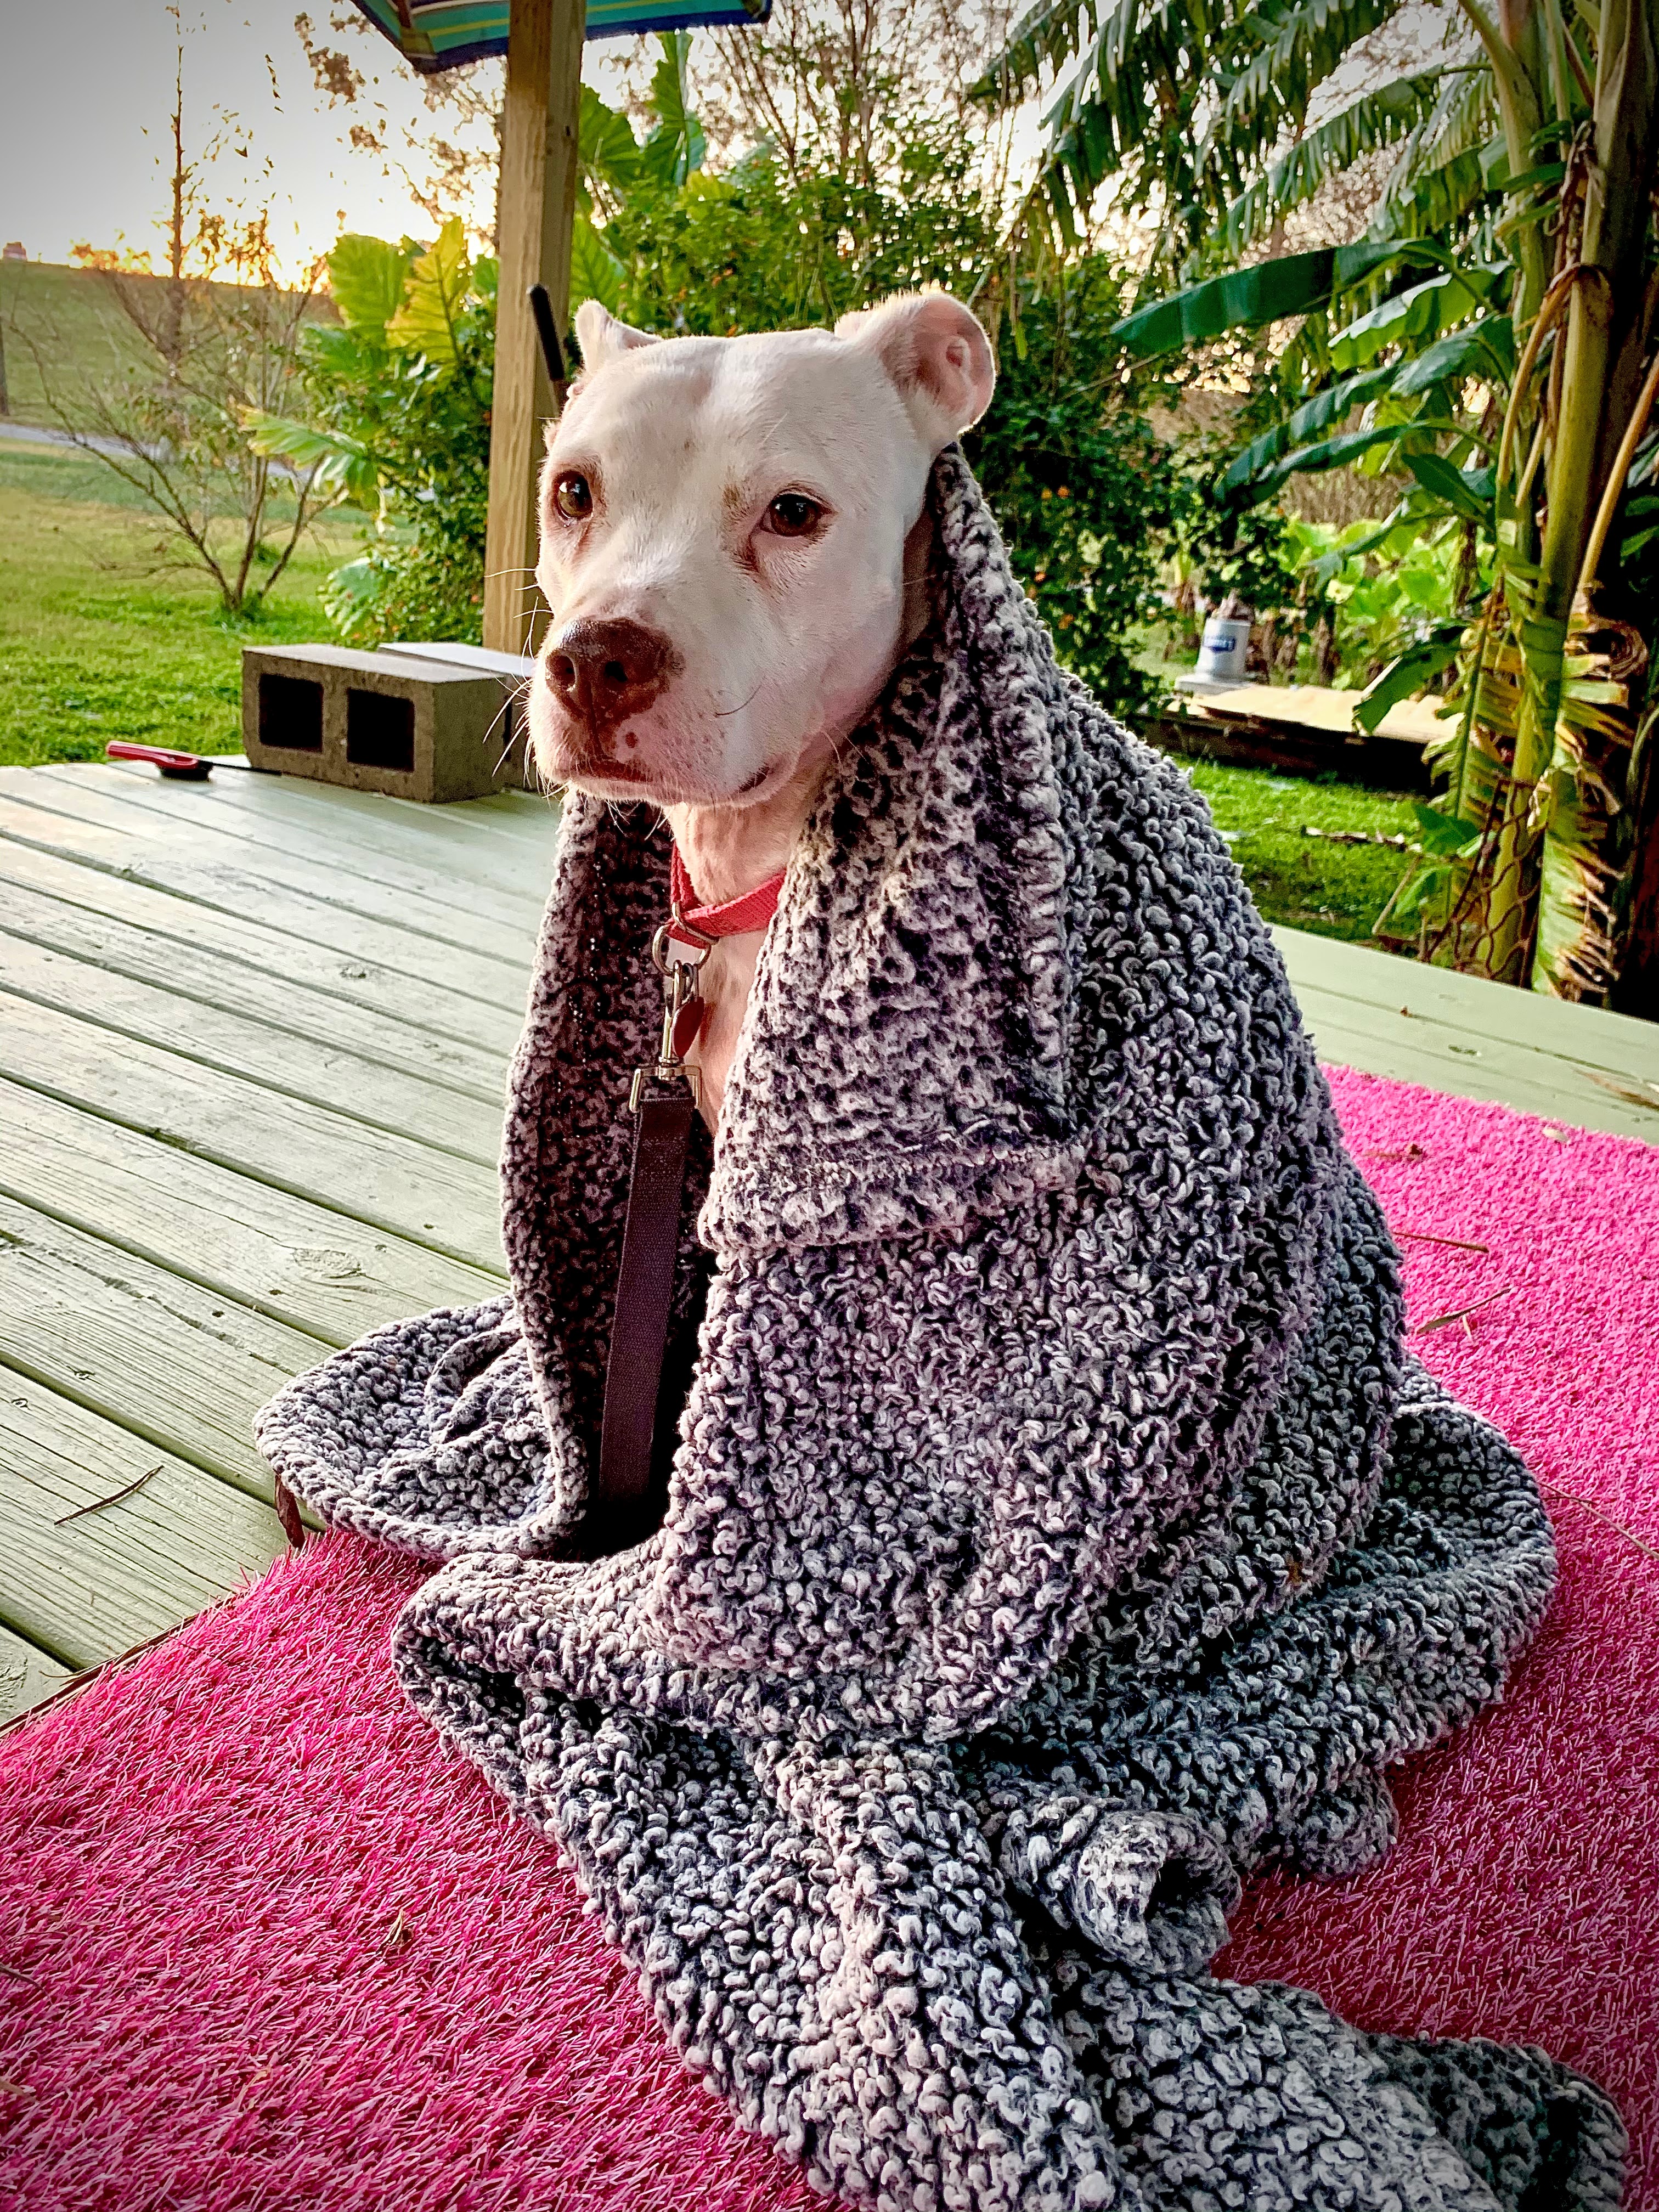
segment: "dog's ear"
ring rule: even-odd
[[[896,296],[876,307],[843,316],[836,326],[836,337],[874,353],[890,375],[920,434],[936,453],[981,416],[990,404],[995,384],[994,362],[988,336],[972,311],[945,292]]]
[[[584,372],[590,372],[625,352],[660,342],[654,335],[636,329],[618,320],[597,300],[588,299],[575,311],[574,324]]]

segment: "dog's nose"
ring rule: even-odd
[[[550,641],[545,660],[549,683],[569,711],[596,737],[601,737],[648,706],[660,694],[678,661],[668,638],[636,620],[617,619],[575,621]]]

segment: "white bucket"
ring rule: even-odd
[[[1249,617],[1212,617],[1206,622],[1198,663],[1198,674],[1210,678],[1242,683],[1245,679],[1248,649],[1252,625]]]

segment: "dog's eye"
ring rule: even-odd
[[[592,513],[593,497],[591,483],[586,476],[576,471],[566,471],[558,477],[554,485],[554,503],[558,512],[568,520],[586,520]]]
[[[780,495],[769,506],[763,526],[779,536],[798,538],[811,534],[822,519],[823,509],[818,503],[805,495],[792,492]]]

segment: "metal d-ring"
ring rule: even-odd
[[[670,923],[660,926],[654,934],[650,949],[652,961],[659,974],[667,978],[672,969],[690,967],[695,975],[705,963],[716,941],[698,933],[675,908]],[[671,959],[670,946],[679,949]]]
[[[678,1016],[684,1006],[701,996],[698,975],[714,944],[685,921],[676,907],[672,923],[659,927],[651,943],[651,959],[664,982],[664,1006],[658,1057],[653,1066],[635,1069],[630,1086],[629,1111],[637,1112],[646,1081],[668,1082],[678,1077],[686,1082],[695,1102],[701,1103],[700,1073],[673,1049]],[[682,931],[696,942],[689,944],[674,932]]]

